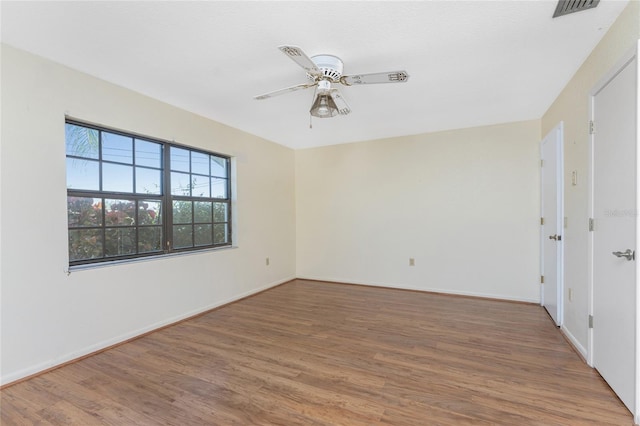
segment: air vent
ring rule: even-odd
[[[564,15],[589,9],[594,8],[597,6],[600,0],[559,0],[553,16],[553,18],[559,17]]]

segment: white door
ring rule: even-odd
[[[593,365],[630,410],[635,414],[636,396],[636,263],[633,254],[637,247],[636,227],[638,218],[636,169],[637,165],[636,149],[637,141],[637,54],[618,69],[612,77],[597,87],[592,96],[592,117],[594,124],[592,143],[592,170],[594,230],[592,244],[593,313],[592,356]]]
[[[542,257],[541,274],[544,278],[541,293],[541,302],[557,326],[562,326],[563,300],[563,214],[563,126],[560,122],[543,140],[541,144],[541,155],[542,159],[541,178],[542,210],[541,237]]]

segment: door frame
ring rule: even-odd
[[[564,173],[565,169],[564,164],[564,122],[560,121],[557,125],[553,127],[541,141],[540,146],[540,158],[544,161],[543,143],[547,138],[555,134],[556,152],[556,159],[557,169],[556,171],[557,219],[556,227],[557,233],[563,237],[557,244],[556,268],[557,304],[557,318],[558,322],[557,326],[561,327],[564,322],[564,247],[565,240],[564,223]],[[541,223],[540,228],[540,272],[541,276],[545,276],[544,254],[544,244],[546,240],[545,225]],[[544,186],[543,182],[544,164],[541,162],[540,187],[540,217],[544,218]],[[545,284],[540,282],[540,305],[544,307]]]
[[[593,121],[595,117],[595,98],[598,93],[624,69],[628,64],[634,60],[638,61],[636,68],[636,110],[638,115],[636,119],[636,248],[640,247],[640,126],[640,40],[623,55],[616,63],[593,87],[589,93],[589,120]],[[640,281],[640,266],[636,265],[635,336],[635,367],[636,371],[635,382],[635,402],[636,412],[632,413],[636,424],[640,424],[640,289],[638,285]],[[588,206],[589,218],[594,218],[594,161],[595,135],[597,129],[593,132],[589,131],[588,166]],[[594,272],[593,268],[594,260],[594,233],[589,231],[588,244],[588,315],[593,315],[594,309]],[[594,347],[593,328],[588,328],[587,339],[587,364],[594,369],[593,353]]]

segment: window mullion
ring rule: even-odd
[[[170,148],[171,148],[169,144],[165,142],[163,149],[163,174],[164,178],[162,184],[163,201],[164,209],[164,221],[163,225],[164,231],[164,235],[163,248],[165,253],[171,252],[172,250],[171,242],[173,241],[173,229],[172,225],[173,221],[173,206],[172,208],[173,197],[171,191]]]
[[[132,138],[132,168],[133,182],[133,186],[132,188],[133,192],[137,194],[137,166],[136,151],[136,147],[137,139],[133,137]],[[136,209],[139,208],[138,207],[136,202]],[[137,213],[137,209],[136,211],[136,215]],[[137,236],[137,232],[136,230],[136,234]]]
[[[106,202],[106,198],[102,197],[100,198],[101,202],[101,232],[102,244],[102,248],[101,252],[102,254],[101,258],[105,259],[106,255]]]
[[[103,170],[102,149],[102,131],[98,131],[98,151],[99,173],[99,191],[102,192],[103,190]]]
[[[189,176],[190,182],[189,186],[190,190],[190,194],[191,212],[191,248],[195,247],[195,233],[194,212],[195,208],[194,195],[194,186],[193,163],[193,151],[189,150]]]

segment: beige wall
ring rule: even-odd
[[[588,188],[589,110],[589,92],[595,85],[615,64],[622,55],[636,44],[640,36],[640,3],[632,0],[613,25],[542,118],[542,136],[546,135],[560,121],[564,121],[565,155],[565,215],[567,219],[567,227],[565,231],[565,282],[564,329],[582,352],[586,354],[588,326],[588,217]],[[571,177],[572,171],[577,171],[578,184],[573,187]],[[572,301],[567,300],[569,288],[573,293]]]
[[[302,150],[296,151],[297,272],[300,277],[533,301],[539,301],[539,157],[540,121],[530,121]],[[409,258],[415,258],[415,266],[409,266]]]
[[[294,151],[189,113],[2,44],[2,119],[0,161],[2,251],[1,256],[1,371],[3,384],[143,332],[295,277]],[[234,156],[237,192],[233,207],[237,214],[235,248],[100,267],[64,274],[68,264],[67,237],[64,124],[65,113],[82,120]],[[270,266],[264,264],[268,255]]]

